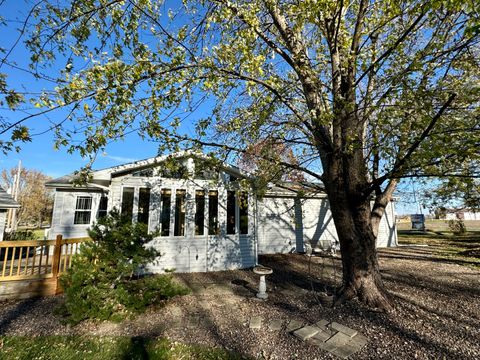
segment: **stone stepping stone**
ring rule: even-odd
[[[292,320],[288,323],[287,328],[287,332],[292,332],[302,327],[303,326],[303,322],[296,320]]]
[[[366,345],[368,342],[368,338],[363,335],[359,333],[356,334],[358,335],[356,335],[351,339],[350,344],[355,344],[359,349]]]
[[[332,322],[330,325],[330,329],[331,328],[349,336],[350,337],[356,336],[358,332],[357,331],[336,322]]]
[[[326,342],[331,344],[335,346],[335,347],[339,347],[348,343],[351,339],[349,336],[341,332],[337,332],[337,333],[327,340]]]
[[[293,335],[304,341],[312,337],[317,334],[320,330],[318,327],[312,326],[305,326],[293,332]]]
[[[342,359],[345,359],[352,355],[356,352],[358,351],[358,349],[354,347],[352,347],[347,344],[340,347],[336,348],[331,351],[331,353]]]
[[[330,322],[324,319],[321,320],[315,323],[315,326],[319,328],[324,332],[327,334],[329,334],[329,337],[334,335],[337,331],[331,329],[327,326],[331,323]]]
[[[328,332],[321,329],[320,330],[320,331],[312,337],[323,342],[327,341],[333,335],[329,330]]]
[[[334,344],[327,342],[321,340],[316,338],[317,337],[313,337],[307,340],[307,341],[319,347],[321,349],[330,352],[334,351],[336,348],[336,346]]]
[[[269,322],[268,326],[270,330],[277,331],[281,330],[283,323],[284,322],[280,319],[274,319]]]
[[[249,328],[252,329],[260,329],[262,324],[263,319],[261,317],[257,316],[250,318]]]
[[[312,326],[307,326],[294,332],[294,335],[312,344],[317,346],[321,349],[329,352],[342,359],[345,359],[357,352],[368,343],[368,339],[357,331],[335,322],[331,323],[325,319],[321,319]],[[298,336],[298,334],[302,335],[302,329],[315,328],[319,330],[311,337],[306,331],[303,337]]]
[[[367,342],[367,338],[361,334],[357,334],[352,338],[345,344],[336,348],[330,352],[343,359],[347,358],[353,354],[359,351]]]
[[[315,323],[315,327],[316,326],[322,329],[326,328],[330,323],[330,321],[323,319],[320,320]]]
[[[199,327],[200,322],[202,318],[199,316],[190,316],[186,321],[186,327],[190,329]]]

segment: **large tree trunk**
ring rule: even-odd
[[[353,204],[337,194],[333,194],[330,198],[331,210],[336,227],[340,242],[343,271],[343,284],[335,299],[335,303],[340,303],[356,297],[362,302],[371,307],[379,308],[387,311],[392,309],[392,304],[385,292],[380,275],[376,247],[376,237],[370,221],[370,205],[368,200],[362,204]]]
[[[394,307],[388,298],[383,286],[379,269],[376,246],[376,237],[378,233],[378,221],[372,217],[371,194],[366,188],[368,184],[365,165],[363,162],[361,150],[353,154],[336,156],[331,157],[326,177],[324,182],[340,244],[343,269],[343,283],[341,288],[337,293],[336,304],[349,300],[356,297],[366,305],[388,311]]]

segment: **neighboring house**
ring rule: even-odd
[[[20,207],[20,205],[13,199],[11,195],[6,192],[1,186],[0,188],[0,241],[2,241],[3,240],[6,222],[7,214],[9,209],[15,209]]]
[[[55,199],[50,239],[59,234],[69,238],[86,236],[89,225],[115,207],[133,220],[148,224],[150,230],[158,229],[160,235],[150,243],[163,255],[148,268],[152,272],[162,272],[168,269],[174,269],[179,272],[198,272],[253,267],[257,262],[258,254],[304,252],[306,242],[313,247],[328,247],[337,242],[337,236],[325,194],[319,187],[315,192],[292,182],[274,185],[259,197],[253,192],[240,189],[238,180],[249,178],[235,167],[221,163],[219,172],[209,169],[207,155],[181,152],[168,156],[161,156],[95,171],[85,186],[74,186],[72,174],[48,182],[47,186],[55,189]],[[381,223],[378,246],[395,246],[397,242],[396,234],[394,204],[391,202]],[[178,166],[173,170],[169,167],[173,160]]]
[[[455,220],[459,219],[464,220],[480,220],[480,212],[476,211],[472,209],[449,209],[444,207],[435,209],[435,217],[438,219],[451,220]]]

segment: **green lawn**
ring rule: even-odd
[[[480,231],[470,231],[461,235],[456,235],[451,232],[445,231],[428,231],[424,232],[408,230],[398,230],[399,244],[410,245],[428,245],[431,249],[435,251],[438,256],[446,259],[461,260],[461,263],[476,268],[480,268]]]
[[[43,240],[45,235],[45,229],[35,229],[23,227],[19,227],[18,230],[19,232],[26,231],[32,231],[34,235],[36,240]],[[18,239],[21,240],[23,239]]]
[[[450,231],[447,220],[433,219],[427,219],[425,226],[427,230],[436,231]],[[465,220],[464,222],[466,227],[468,231],[480,231],[480,220]],[[397,225],[398,230],[411,230],[411,221],[400,221]]]
[[[0,359],[43,359],[54,360],[93,359],[97,360],[138,359],[194,359],[205,360],[228,359],[242,359],[241,356],[219,349],[173,343],[165,339],[150,339],[125,337],[61,336],[35,337],[7,336],[0,338]]]

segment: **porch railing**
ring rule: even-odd
[[[19,280],[41,279],[56,278],[62,272],[66,271],[71,265],[73,255],[77,253],[81,244],[90,238],[63,239],[62,235],[58,235],[55,240],[36,240],[14,241],[0,241],[0,282]]]

